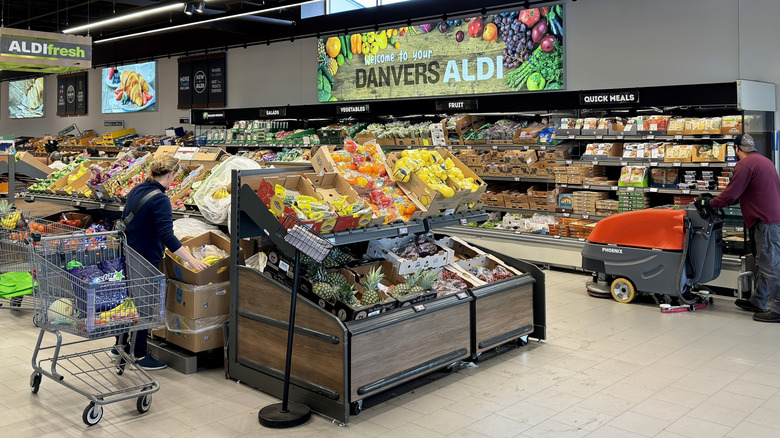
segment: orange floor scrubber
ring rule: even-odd
[[[698,208],[691,204],[679,209],[667,206],[623,213],[608,217],[599,221],[582,249],[582,269],[593,272],[593,279],[586,284],[588,294],[599,297],[612,297],[619,302],[626,303],[633,301],[639,294],[651,294],[659,304],[679,303],[690,307],[708,302],[699,291],[705,291],[700,285],[717,278],[721,271],[723,219],[707,207]]]

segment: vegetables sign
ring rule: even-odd
[[[318,39],[317,89],[319,102],[370,100],[430,96],[460,95],[538,91],[564,88],[564,9],[562,4],[469,18]]]

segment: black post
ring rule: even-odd
[[[289,403],[289,392],[293,341],[295,326],[295,315],[299,283],[300,255],[300,250],[296,248],[294,258],[294,267],[293,286],[291,292],[291,302],[288,332],[287,348],[285,365],[282,404],[276,403],[265,407],[261,409],[258,415],[259,422],[265,427],[276,428],[285,428],[294,427],[303,424],[308,421],[311,415],[311,411],[309,407],[304,404],[298,403]]]

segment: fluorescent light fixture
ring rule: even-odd
[[[205,1],[199,1],[195,10],[198,13],[203,13],[203,12],[205,5]]]
[[[93,40],[93,44],[97,44],[120,40],[129,38],[133,38],[157,33],[166,32],[178,29],[214,22],[227,20],[246,16],[259,14],[308,4],[321,2],[323,0],[310,0],[299,3],[281,6],[260,10],[241,13],[233,15],[225,16],[172,26],[125,35],[98,40]]]
[[[186,4],[181,2],[143,10],[125,15],[108,19],[70,28],[63,30],[63,33],[76,33],[84,30],[96,28],[110,24],[125,21],[127,21],[154,14],[166,11],[177,9],[181,10],[181,8]]]
[[[187,15],[192,15],[195,9],[195,6],[191,3],[187,3],[189,4],[185,4],[183,13],[184,12]]]

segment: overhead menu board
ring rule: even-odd
[[[226,62],[225,53],[218,53],[205,56],[178,58],[178,103],[177,108],[181,109],[204,108],[218,108],[226,106]]]
[[[87,114],[87,72],[80,72],[78,73],[57,76],[57,116],[68,116],[83,115]]]
[[[564,7],[560,4],[538,8],[509,11],[488,15],[436,22],[418,25],[322,38],[317,41],[317,78],[318,102],[332,102],[419,97],[543,91],[565,88],[564,51]]]

